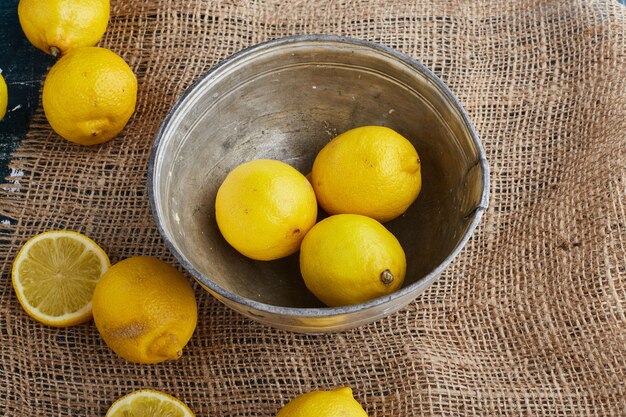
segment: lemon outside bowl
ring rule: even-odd
[[[171,251],[181,263],[209,293],[238,312],[255,320],[278,328],[313,333],[344,330],[380,319],[405,306],[432,284],[468,241],[487,207],[489,196],[489,171],[483,148],[463,108],[444,83],[417,61],[389,48],[366,41],[327,35],[308,35],[272,40],[241,51],[220,63],[191,85],[169,112],[157,133],[148,168],[148,186],[152,212],[159,230]],[[362,125],[383,125],[393,128],[414,143],[422,163],[423,186],[420,196],[404,215],[386,224],[400,241],[407,255],[407,274],[403,288],[389,295],[356,305],[332,308],[324,307],[306,288],[299,273],[298,254],[272,262],[255,261],[240,255],[221,236],[215,220],[214,202],[218,188],[229,171],[244,162],[260,158],[279,159],[308,174],[318,150],[337,134]]]

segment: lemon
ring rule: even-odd
[[[311,179],[320,206],[330,214],[352,213],[365,215],[381,222],[389,221],[404,213],[416,199],[421,189],[421,175],[420,160],[416,150],[408,140],[390,128],[379,126],[364,126],[347,131],[331,140],[317,155],[312,168]]]
[[[79,233],[71,231],[50,231],[34,236],[24,244],[14,261],[12,271],[12,281],[18,300],[26,312],[37,321],[51,326],[62,327],[74,325],[88,321],[92,316],[92,295],[97,282],[110,266],[109,259],[106,254],[94,241]]]
[[[404,251],[395,236],[376,220],[358,214],[342,214],[328,217],[315,225],[305,237],[301,245],[300,260],[301,273],[308,289],[318,298],[327,305],[333,307],[351,305],[367,301],[390,293],[401,287],[406,273],[406,260]]]
[[[2,71],[0,69],[0,120],[2,120],[6,113],[8,101],[8,94],[7,85],[2,75]]]
[[[105,142],[116,136],[124,127],[134,111],[137,97],[137,81],[132,71],[123,59],[110,50],[97,47],[84,47],[72,50],[62,57],[51,69],[44,82],[42,97],[44,111],[49,123],[56,132],[67,140],[84,145],[92,145]]]
[[[317,215],[317,204],[314,191],[308,180],[296,169],[281,161],[261,159],[248,162],[238,166],[228,174],[218,190],[215,205],[217,224],[226,241],[242,254],[255,260],[273,260],[296,253],[304,236],[315,223]]]
[[[195,417],[193,412],[180,400],[163,392],[149,389],[144,389],[133,392],[120,398],[113,403],[107,412],[105,417]]]
[[[21,26],[28,40],[37,48],[49,54],[56,56],[78,47],[95,45],[99,42],[106,30],[108,23],[110,11],[110,0],[20,0],[18,6],[18,15]]]
[[[277,413],[276,417],[367,417],[367,413],[353,397],[351,388],[347,387],[343,387],[328,391],[322,391],[320,390],[306,393],[295,398],[288,403]]]
[[[161,260],[150,257],[132,257],[124,260],[112,266],[101,279],[95,289],[93,299],[93,313],[95,324],[105,342],[115,353],[129,361],[140,363],[156,363],[171,359],[178,359],[182,354],[182,350],[193,334],[197,321],[197,307],[194,293],[189,283],[179,271]]]

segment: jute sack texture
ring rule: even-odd
[[[161,1],[112,0],[112,17],[102,45],[124,56],[139,79],[139,99],[136,113],[121,136],[103,146],[85,148],[64,141],[52,131],[40,110],[34,118],[27,138],[13,156],[12,174],[0,189],[0,213],[11,221],[0,225],[0,416],[102,416],[117,397],[145,386],[162,390],[183,399],[199,416],[271,416],[292,396],[315,389],[349,385],[371,416],[626,416],[626,212],[625,201],[626,173],[626,8],[613,1],[274,1]],[[156,230],[147,201],[146,174],[149,152],[161,120],[186,87],[216,63],[242,48],[276,37],[312,33],[338,34],[370,40],[392,47],[423,62],[447,83],[462,102],[483,141],[492,170],[490,208],[470,242],[437,283],[408,307],[379,322],[343,333],[311,336],[278,331],[251,321],[226,308],[195,285],[199,307],[199,325],[181,360],[153,366],[134,365],[119,358],[102,342],[93,323],[57,330],[36,323],[23,312],[10,285],[10,268],[18,249],[31,235],[51,229],[77,229],[99,242],[115,262],[134,255],[152,255],[176,264]]]

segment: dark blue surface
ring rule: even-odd
[[[8,87],[8,101],[7,114],[0,123],[0,183],[10,173],[8,165],[11,155],[27,131],[30,118],[39,104],[39,96],[41,83],[48,68],[55,60],[32,46],[25,37],[20,26],[17,13],[18,0],[0,0],[0,52],[0,68]]]

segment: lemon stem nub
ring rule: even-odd
[[[148,350],[152,354],[158,356],[164,360],[174,360],[179,359],[182,355],[182,349],[175,334],[168,333],[164,333],[157,337],[152,343]]]
[[[50,46],[50,54],[54,57],[56,58],[60,56],[61,54],[61,50],[58,48],[54,46]]]
[[[381,282],[385,285],[390,285],[394,280],[394,276],[390,270],[386,269],[380,274],[380,278]]]

